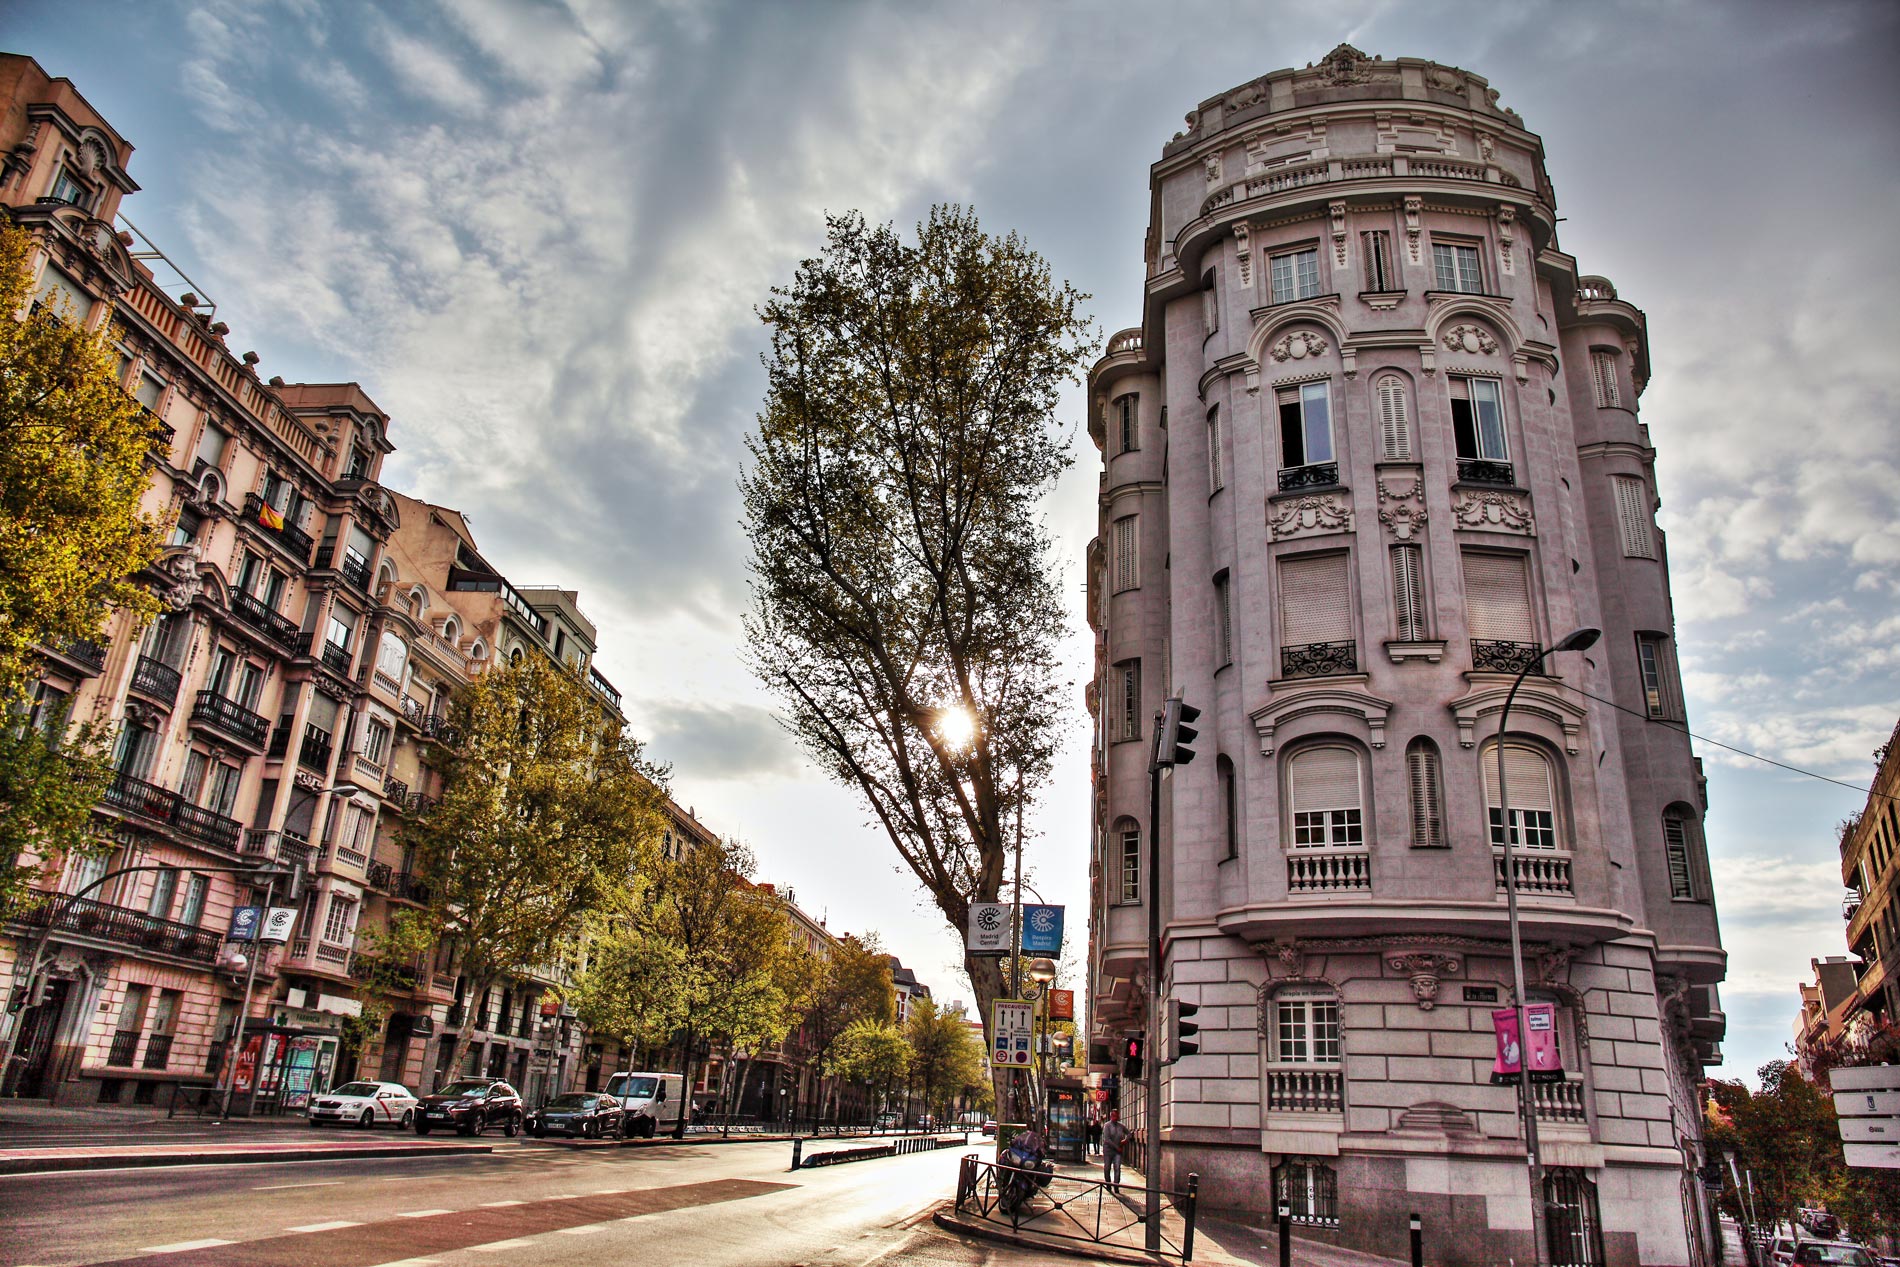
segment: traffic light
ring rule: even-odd
[[[1131,1080],[1139,1080],[1143,1075],[1144,1038],[1139,1035],[1128,1035],[1125,1039],[1122,1064],[1124,1077]]]
[[[1177,697],[1164,700],[1157,765],[1167,767],[1188,764],[1194,759],[1195,754],[1190,746],[1197,737],[1199,732],[1190,724],[1200,717],[1202,711]]]
[[[1198,1054],[1199,1046],[1193,1036],[1197,1034],[1199,1027],[1186,1019],[1198,1013],[1198,1005],[1187,1003],[1171,998],[1166,1003],[1166,1019],[1163,1036],[1163,1064],[1171,1064],[1182,1057]]]

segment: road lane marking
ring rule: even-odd
[[[288,1227],[286,1231],[292,1233],[314,1233],[362,1226],[361,1222],[336,1220],[298,1226]]]
[[[471,1246],[467,1247],[470,1252],[499,1252],[530,1247],[533,1243],[528,1239],[513,1239]]]
[[[265,1191],[326,1186],[340,1186],[345,1181],[339,1180],[330,1181],[314,1181],[310,1182],[254,1186],[253,1191]]]
[[[173,1253],[218,1247],[235,1243],[231,1240],[214,1238],[202,1239],[157,1246],[141,1247],[137,1252],[153,1254]]]
[[[454,1213],[448,1209],[426,1209],[417,1211],[398,1212],[396,1217],[409,1218],[419,1218]]]
[[[480,1203],[482,1208],[494,1208],[514,1206],[525,1204],[525,1202],[520,1200],[500,1200],[490,1202]]]

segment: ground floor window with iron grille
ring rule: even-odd
[[[1332,1167],[1317,1161],[1288,1158],[1273,1170],[1276,1201],[1287,1203],[1293,1224],[1331,1228],[1339,1228],[1336,1172]]]
[[[1548,1216],[1547,1229],[1552,1267],[1601,1267],[1604,1259],[1596,1186],[1580,1169],[1556,1168],[1547,1172],[1544,1181],[1544,1192]]]

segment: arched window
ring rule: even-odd
[[[1235,764],[1225,754],[1217,755],[1216,766],[1226,858],[1231,859],[1239,856],[1239,831]]]
[[[1700,881],[1699,836],[1696,825],[1697,815],[1692,807],[1678,803],[1670,806],[1665,811],[1663,822],[1663,836],[1670,893],[1672,900],[1691,901],[1703,900],[1706,891]]]
[[[1291,808],[1291,839],[1295,847],[1356,847],[1364,844],[1361,769],[1359,757],[1351,748],[1327,746],[1304,749],[1290,759],[1287,767],[1288,801]]]
[[[1544,1176],[1544,1195],[1548,1212],[1547,1233],[1552,1262],[1571,1267],[1600,1267],[1605,1261],[1596,1186],[1583,1170],[1553,1167]]]
[[[1406,753],[1411,831],[1411,844],[1415,847],[1437,848],[1446,846],[1441,767],[1438,749],[1430,739],[1418,737],[1408,745]]]
[[[1288,1158],[1273,1169],[1273,1176],[1276,1199],[1287,1204],[1291,1223],[1336,1229],[1339,1225],[1337,1198],[1337,1177],[1334,1168],[1321,1161],[1302,1158]]]
[[[1376,381],[1375,392],[1380,429],[1382,459],[1389,461],[1410,461],[1413,453],[1410,435],[1408,401],[1404,382],[1398,375],[1387,375]]]
[[[459,629],[456,621],[451,617],[445,621],[442,630],[442,639],[452,646],[458,641]]]
[[[1141,902],[1141,885],[1143,870],[1142,847],[1142,833],[1134,818],[1124,817],[1117,820],[1113,828],[1112,839],[1116,854],[1118,902],[1122,904],[1132,904]]]
[[[509,654],[509,662],[511,666],[520,664],[522,660],[522,652],[520,648],[516,646]]]
[[[1522,743],[1506,743],[1503,762],[1513,846],[1517,848],[1554,850],[1559,846],[1556,822],[1556,783],[1550,759],[1539,749]],[[1495,742],[1483,750],[1482,765],[1491,844],[1498,847],[1505,845],[1504,814],[1498,792],[1499,762]]]
[[[385,560],[379,567],[377,578],[378,587],[393,585],[395,578],[395,573],[392,565]]]
[[[426,593],[421,586],[413,587],[408,596],[408,609],[411,616],[418,619],[422,618],[427,608],[427,598]]]
[[[470,649],[469,654],[471,661],[481,661],[486,658],[487,652],[485,644],[478,638]]]

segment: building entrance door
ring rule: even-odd
[[[65,1013],[71,982],[56,979],[50,982],[44,1003],[24,1014],[16,1050],[15,1061],[18,1072],[12,1086],[4,1089],[9,1094],[25,1098],[45,1098],[56,1031]]]

